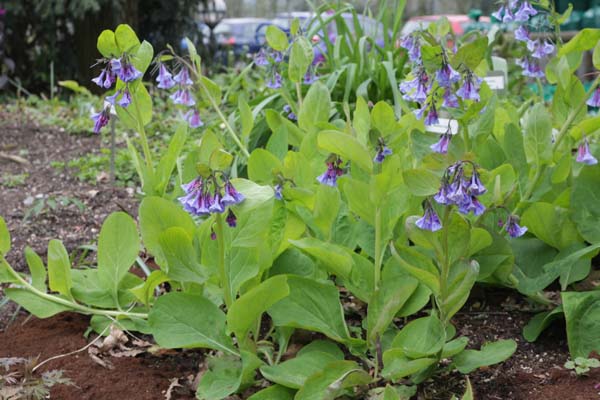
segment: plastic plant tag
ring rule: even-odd
[[[439,123],[431,125],[426,127],[426,131],[441,134],[447,133],[449,129],[452,135],[457,135],[459,126],[457,120],[444,118],[439,118]]]

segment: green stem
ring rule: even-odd
[[[145,131],[140,110],[137,101],[133,101],[135,110],[138,128],[138,132],[140,136],[142,144],[142,147],[148,170],[152,172],[153,166],[152,156],[150,150],[148,140]]]
[[[124,317],[145,319],[149,318],[147,313],[136,313],[132,312],[98,309],[82,305],[69,300],[46,293],[39,290],[25,280],[5,262],[8,271],[23,287],[37,296],[51,302],[65,306],[73,310],[86,314],[90,314],[114,317]]]
[[[463,136],[465,144],[465,148],[468,153],[471,149],[471,144],[469,135],[468,128],[469,127],[465,126],[461,123],[459,128],[463,130]]]
[[[295,87],[296,85],[296,91],[298,102],[298,109],[301,109],[303,101],[303,100],[300,82],[296,82]]]
[[[374,276],[374,287],[376,291],[379,287],[381,273],[381,270],[383,251],[381,244],[381,211],[378,206],[375,213],[375,253]]]
[[[232,303],[231,290],[225,264],[225,251],[224,234],[222,217],[219,213],[215,217],[216,224],[216,228],[215,232],[217,236],[218,252],[218,267],[220,275],[222,287],[224,292],[224,300],[228,310]]]
[[[216,101],[212,96],[206,87],[201,81],[202,80],[197,80],[198,84],[200,85],[214,110],[215,110],[219,117],[222,121],[225,126],[227,131],[233,140],[245,156],[248,158],[250,155],[248,151],[242,143],[237,135],[229,123],[227,119],[220,109],[220,108]]]

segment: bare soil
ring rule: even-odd
[[[138,202],[131,191],[102,182],[95,185],[80,182],[67,171],[60,171],[50,166],[50,161],[64,161],[96,151],[102,146],[99,136],[74,136],[59,131],[32,125],[18,126],[0,113],[0,153],[24,156],[31,164],[24,164],[0,158],[0,175],[29,173],[26,184],[12,188],[0,187],[0,213],[7,222],[13,238],[13,249],[7,260],[19,270],[27,269],[22,256],[24,247],[29,245],[44,257],[48,241],[53,238],[61,238],[70,252],[81,245],[95,242],[102,222],[110,212],[123,210],[135,216]],[[564,324],[560,320],[547,329],[535,343],[526,343],[521,333],[523,327],[534,314],[530,304],[513,292],[489,288],[474,292],[467,305],[453,320],[459,334],[470,337],[469,348],[478,348],[486,341],[511,338],[517,341],[518,349],[514,356],[504,363],[474,372],[470,377],[477,399],[494,400],[585,400],[600,399],[600,389],[595,388],[600,381],[600,372],[594,370],[588,377],[578,377],[561,367],[568,358]],[[184,382],[194,379],[202,367],[203,353],[194,351],[172,351],[140,354],[135,357],[111,358],[114,369],[107,369],[94,362],[85,351],[46,363],[41,370],[61,369],[77,386],[56,386],[51,393],[51,398],[63,400],[104,399],[126,399],[131,400],[164,399],[172,379],[178,378],[184,387],[173,391],[171,399],[194,399],[193,395]],[[91,340],[84,337],[90,317],[69,313],[42,320],[27,315],[12,305],[0,308],[0,357],[31,357],[40,356],[40,360],[80,349]],[[449,399],[453,393],[460,394],[464,389],[464,378],[457,373],[450,373],[423,384],[418,399]],[[27,198],[40,195],[76,197],[86,205],[82,212],[75,205],[49,210],[25,223],[23,218],[29,206],[24,203]]]

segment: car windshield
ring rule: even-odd
[[[252,21],[254,22],[234,23],[230,23],[222,22],[215,28],[214,33],[216,37],[226,38],[233,37],[239,40],[249,41],[254,40],[255,35],[256,31],[259,26],[264,21]]]

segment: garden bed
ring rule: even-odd
[[[51,238],[61,238],[70,252],[80,245],[93,243],[104,219],[110,212],[124,209],[135,216],[138,202],[125,188],[114,188],[105,181],[94,185],[83,183],[76,179],[69,170],[61,171],[49,166],[50,162],[65,160],[98,151],[100,144],[99,136],[85,137],[31,125],[20,126],[9,122],[0,127],[0,147],[9,149],[10,154],[22,154],[32,165],[25,165],[5,160],[0,160],[0,173],[29,174],[25,184],[12,188],[3,187],[0,214],[5,216],[13,236],[13,248],[8,261],[23,271],[22,249],[28,245],[43,255]],[[466,306],[452,319],[459,334],[470,338],[469,347],[478,348],[486,341],[513,338],[518,344],[517,352],[506,362],[483,369],[470,375],[478,399],[598,399],[600,390],[594,386],[600,382],[600,374],[596,369],[587,377],[577,378],[561,366],[569,358],[564,325],[556,323],[543,333],[536,343],[526,343],[521,334],[522,328],[533,314],[526,301],[512,292],[486,288],[486,292],[475,290]],[[47,363],[42,370],[61,369],[77,386],[55,386],[51,398],[62,399],[104,399],[116,397],[131,399],[163,399],[172,380],[177,379],[184,383],[198,374],[203,358],[200,351],[168,351],[155,354],[143,353],[135,357],[111,358],[114,369],[107,369],[92,360],[85,351]],[[40,356],[40,360],[80,349],[90,342],[83,337],[89,322],[89,317],[66,313],[42,321],[23,312],[6,327],[16,310],[14,306],[3,306],[0,312],[0,357],[31,357]],[[24,224],[22,220],[27,210],[24,199],[39,194],[60,195],[79,198],[86,206],[84,212],[73,206],[48,211]],[[464,380],[457,372],[421,385],[421,399],[449,399],[451,393],[461,393]],[[188,390],[180,388],[173,392],[173,399],[194,398]]]

